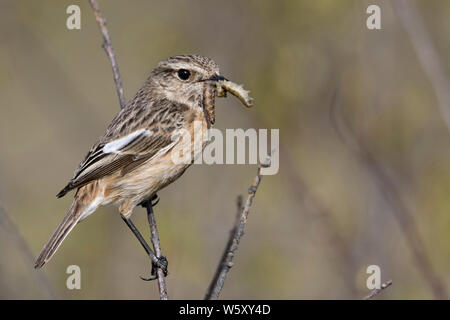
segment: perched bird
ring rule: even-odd
[[[135,207],[181,176],[192,163],[174,163],[171,152],[181,143],[196,143],[202,146],[201,151],[206,145],[206,136],[193,130],[205,131],[215,122],[214,104],[216,93],[216,82],[227,80],[219,74],[219,68],[213,60],[199,55],[179,55],[160,62],[150,75],[140,90],[114,118],[103,136],[90,150],[75,172],[69,183],[57,194],[58,199],[73,189],[76,189],[73,203],[66,216],[42,250],[35,263],[35,268],[40,268],[51,259],[63,241],[76,224],[90,215],[101,205],[113,204],[118,206],[122,218],[128,222]],[[188,141],[178,138],[183,130],[187,130],[192,138],[202,141]],[[195,122],[202,124],[193,126]],[[192,159],[197,155],[193,154]]]

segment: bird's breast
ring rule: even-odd
[[[121,176],[119,172],[109,177],[107,183],[110,187],[106,188],[109,192],[108,197],[110,197],[112,202],[120,203],[131,199],[135,199],[133,202],[139,203],[174,181],[181,176],[184,172],[193,162],[196,156],[200,156],[207,143],[207,135],[208,123],[202,110],[192,110],[190,121],[186,121],[184,129],[187,134],[181,137],[174,146],[165,153],[149,160],[144,163],[125,175]],[[180,161],[183,156],[182,152],[189,152],[189,161]],[[180,154],[173,154],[178,151]]]

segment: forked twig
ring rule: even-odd
[[[257,190],[262,178],[261,172],[261,168],[270,166],[270,160],[265,163],[260,165],[258,168],[257,174],[253,183],[248,190],[248,196],[244,206],[242,208],[242,198],[238,197],[238,213],[235,224],[231,232],[226,246],[213,278],[207,291],[205,296],[205,300],[217,300],[222,289],[229,270],[232,268],[234,255],[239,245],[240,240],[243,235],[249,212],[251,206]]]

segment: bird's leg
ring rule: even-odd
[[[123,216],[121,216],[123,220],[127,225],[139,241],[144,248],[147,253],[152,261],[152,266],[155,265],[158,267],[162,268],[163,270],[167,270],[167,261],[163,259],[159,259],[155,254],[154,252],[149,246],[130,218],[127,218]]]
[[[141,279],[148,281],[153,280],[157,278],[157,268],[161,268],[163,272],[164,276],[167,276],[167,268],[168,262],[166,257],[162,256],[161,251],[158,233],[157,231],[156,222],[154,216],[153,207],[159,202],[159,198],[157,194],[154,194],[151,198],[144,201],[140,204],[142,207],[146,208],[147,212],[148,221],[150,226],[151,234],[151,239],[156,256],[161,263],[165,267],[162,267],[158,264],[157,264],[152,261],[152,267],[151,274],[149,278],[145,278],[141,277]]]

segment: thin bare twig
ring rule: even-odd
[[[417,10],[413,2],[409,0],[397,0],[391,2],[395,13],[399,17],[408,36],[422,68],[432,85],[437,99],[439,110],[448,129],[450,129],[450,82],[446,71],[447,67],[440,57],[424,22],[420,14]]]
[[[34,256],[29,247],[26,241],[23,237],[19,230],[10,218],[7,212],[0,202],[0,225],[4,226],[5,230],[12,236],[17,246],[22,253],[24,257],[27,261],[27,265],[34,265]],[[52,286],[43,272],[32,272],[41,290],[51,299],[56,299],[56,295]]]
[[[162,255],[160,243],[159,236],[157,229],[157,226],[151,202],[151,200],[149,200],[146,207],[149,225],[150,225],[151,239],[157,258],[161,258]],[[167,288],[165,281],[165,275],[163,269],[159,267],[156,269],[159,289],[160,299],[163,300],[168,300]]]
[[[236,222],[230,233],[228,241],[221,259],[216,270],[215,274],[205,295],[205,300],[217,300],[222,289],[229,270],[232,268],[234,255],[239,245],[240,240],[243,235],[249,212],[251,206],[257,190],[262,178],[261,172],[261,168],[269,166],[271,162],[267,161],[266,163],[260,165],[258,168],[257,174],[253,183],[248,190],[248,196],[245,204],[242,208],[242,199],[238,198],[238,214]]]
[[[382,291],[387,288],[391,285],[392,285],[392,280],[388,280],[387,282],[383,283],[379,289],[375,289],[368,294],[368,295],[363,298],[363,300],[367,300],[371,299],[377,295]]]
[[[112,45],[106,25],[106,21],[101,14],[98,4],[96,0],[89,0],[104,39],[104,42],[102,46],[106,52],[111,63],[114,75],[114,79],[119,100],[121,108],[125,107],[126,103],[124,96],[121,77],[119,72],[118,65],[116,61]],[[149,205],[145,207],[147,208],[148,222],[149,220],[151,235],[151,240],[157,257],[161,257],[161,250],[158,232],[156,226],[156,222],[151,204],[151,200],[149,200]],[[168,299],[164,273],[162,269],[158,267],[157,272],[159,291],[161,300],[166,300]]]
[[[112,67],[116,89],[120,104],[121,108],[125,108],[126,102],[123,90],[121,77],[119,71],[118,65],[115,56],[108,30],[106,27],[106,19],[102,15],[99,8],[98,4],[96,0],[88,0],[92,8],[104,40],[102,46],[106,53],[110,61]]]

